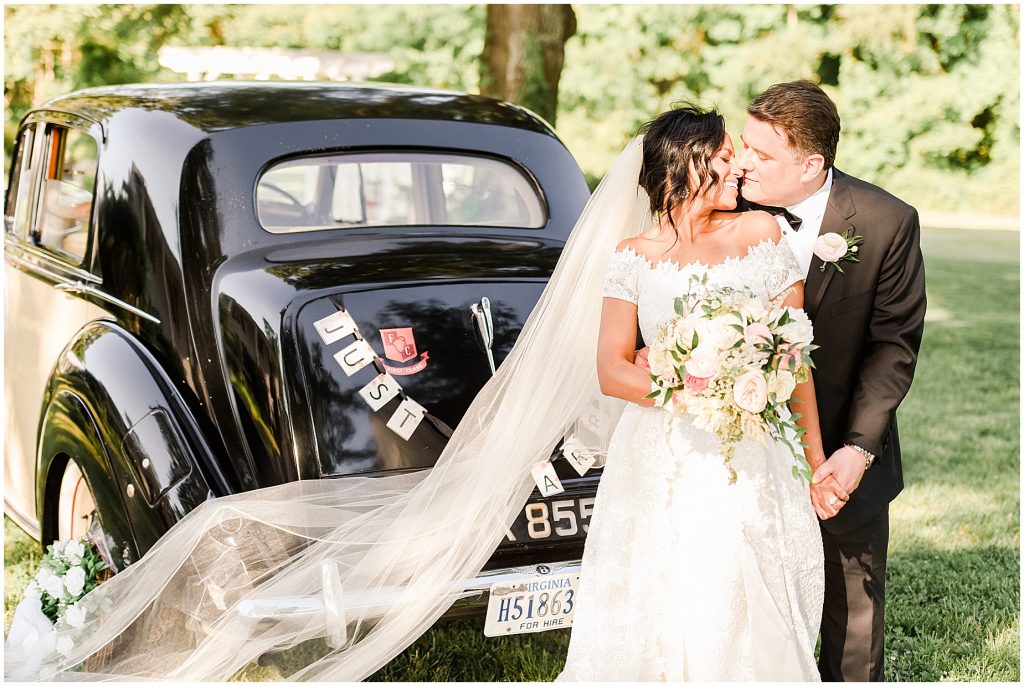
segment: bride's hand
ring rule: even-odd
[[[834,476],[830,475],[817,483],[812,483],[810,487],[811,502],[819,518],[825,520],[837,515],[839,511],[849,499],[849,495]]]
[[[635,352],[634,364],[643,369],[649,372],[650,368],[648,361],[648,356],[649,348],[645,346],[646,347],[640,349]]]

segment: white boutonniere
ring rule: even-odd
[[[827,233],[818,237],[814,246],[814,254],[822,260],[820,271],[824,272],[827,265],[832,265],[840,274],[844,271],[839,263],[843,261],[858,262],[859,245],[863,243],[864,237],[853,235],[852,228],[846,230],[843,234],[833,233]]]

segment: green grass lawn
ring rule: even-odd
[[[886,620],[887,679],[902,681],[1019,681],[1019,605],[1019,237],[1017,233],[931,229],[921,238],[926,259],[929,311],[915,384],[899,412],[907,489],[892,505]],[[502,638],[484,638],[482,618],[440,623],[374,676],[374,680],[411,681],[541,681],[553,679],[561,668],[568,642],[568,630]],[[5,520],[5,627],[9,625],[14,606],[41,554],[9,520]],[[246,678],[274,679],[278,676],[272,665],[247,671]]]

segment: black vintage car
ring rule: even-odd
[[[115,570],[136,560],[172,525],[204,499],[297,480],[431,467],[474,396],[507,354],[549,277],[569,232],[589,193],[573,157],[544,122],[516,105],[471,95],[398,87],[234,82],[124,86],[84,90],[51,101],[27,114],[18,133],[6,201],[5,510],[44,543],[90,530]],[[597,470],[580,478],[563,459],[555,462],[566,492],[547,500],[536,493],[479,578],[466,581],[466,596],[478,595],[494,581],[574,567],[580,556],[597,482]],[[402,394],[370,393],[375,378],[396,380]]]

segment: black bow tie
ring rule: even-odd
[[[784,208],[762,205],[751,202],[748,207],[753,210],[759,210],[768,212],[775,216],[782,215],[786,220],[794,231],[799,231],[802,225],[803,220],[799,217],[793,214]]]

